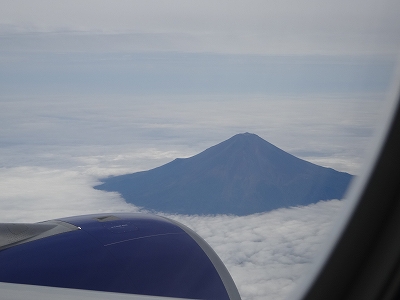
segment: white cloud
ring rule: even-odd
[[[86,174],[82,174],[76,171],[61,170],[57,170],[40,167],[19,167],[15,168],[0,168],[0,188],[2,191],[0,198],[0,216],[1,222],[35,222],[62,217],[85,214],[114,211],[118,212],[123,211],[134,211],[138,209],[131,205],[127,204],[115,193],[104,193],[95,190],[90,187],[96,183],[96,179]]]
[[[284,299],[317,256],[320,248],[327,237],[332,225],[343,206],[343,201],[335,200],[321,202],[304,207],[281,209],[266,213],[240,217],[230,216],[184,216],[180,215],[168,216],[177,220],[193,229],[209,243],[225,263],[236,283],[243,299]]]

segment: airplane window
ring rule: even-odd
[[[395,0],[340,1],[291,0],[267,3],[263,1],[205,1],[197,2],[177,0],[123,1],[92,0],[70,1],[21,0],[0,2],[0,191],[0,223],[33,223],[95,213],[99,224],[111,232],[139,231],[138,226],[112,227],[122,213],[151,213],[180,222],[200,235],[215,251],[226,266],[236,284],[242,299],[285,299],[304,275],[309,273],[321,250],[328,251],[327,238],[339,218],[343,223],[353,206],[345,196],[349,186],[368,171],[368,154],[388,120],[398,91],[398,60],[400,48],[400,4]],[[10,237],[3,246],[0,231],[0,253],[9,249]],[[12,227],[0,225],[3,231]]]

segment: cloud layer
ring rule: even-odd
[[[176,158],[194,155],[238,133],[245,132],[255,133],[289,153],[321,165],[356,174],[364,152],[379,120],[383,95],[363,95],[353,96],[313,95],[297,96],[252,95],[234,96],[183,95],[177,96],[80,96],[2,97],[0,104],[0,166],[6,167],[25,166],[50,167],[56,169],[65,168],[77,171],[88,168],[101,169],[99,176],[115,175],[153,168]]]
[[[254,132],[285,150],[314,162],[352,172],[356,171],[373,130],[381,103],[371,95],[358,97],[348,96],[337,97],[325,95],[301,96],[204,96],[189,96],[172,96],[68,97],[3,97],[0,103],[0,135],[2,143],[0,149],[0,222],[34,222],[75,215],[112,212],[135,212],[140,209],[126,203],[115,193],[106,193],[92,189],[101,177],[137,171],[158,166],[175,158],[192,155],[238,132]],[[244,299],[283,299],[311,264],[343,204],[337,199],[299,208],[283,209],[267,213],[243,217],[223,216],[169,216],[189,226],[201,235],[216,251],[230,271]]]
[[[276,210],[271,212],[240,217],[223,215],[219,216],[200,216],[166,215],[192,228],[210,244],[224,262],[234,279],[244,300],[257,299],[283,299],[293,287],[315,258],[321,245],[327,237],[330,228],[344,203],[338,200],[330,200],[303,207]],[[9,169],[2,169],[0,173],[0,188],[2,192],[0,200],[0,222],[34,222],[69,216],[96,213],[123,212],[138,212],[139,208],[126,203],[116,193],[106,193],[92,189],[91,185],[96,184],[96,179],[92,176],[74,171],[57,171],[44,168],[21,167]]]
[[[227,216],[185,216],[177,215],[168,217],[173,218],[192,228],[210,244],[226,265],[238,286],[240,293],[244,299],[284,299],[298,281],[302,274],[306,273],[307,269],[314,260],[321,245],[327,237],[332,225],[343,205],[340,200],[332,200],[322,202],[304,207],[281,209],[267,213],[241,217]]]

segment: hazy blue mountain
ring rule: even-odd
[[[176,159],[171,162],[157,168],[146,171],[103,179],[103,184],[94,187],[99,190],[119,192],[126,201],[147,209],[172,213],[193,214],[228,214],[243,215],[267,211],[283,207],[305,205],[327,199],[341,199],[352,178],[352,175],[316,165],[298,158],[278,148],[254,134],[245,133],[239,134],[192,157],[183,159]]]

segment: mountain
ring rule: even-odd
[[[171,213],[190,214],[225,214],[244,215],[268,211],[279,208],[309,204],[328,199],[341,199],[352,178],[350,174],[319,166],[298,158],[278,148],[254,134],[245,133],[236,135],[192,157],[176,159],[162,166],[149,170],[126,175],[112,177],[104,179],[102,184],[93,188],[100,190],[119,192],[126,201],[146,209]]]

